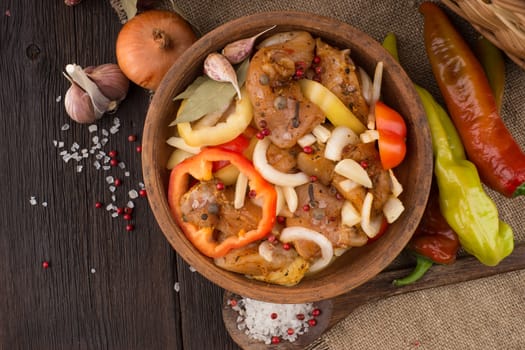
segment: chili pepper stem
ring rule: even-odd
[[[433,263],[431,260],[423,256],[416,255],[416,265],[410,274],[400,279],[393,280],[393,285],[397,287],[408,285],[413,283],[417,281],[424,276],[427,271],[432,267]]]

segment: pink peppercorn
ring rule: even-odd
[[[48,261],[43,261],[42,264],[42,268],[46,269],[49,268],[49,264],[50,265]]]
[[[273,312],[275,313],[271,313],[270,317],[272,318],[270,319],[277,319],[278,316],[277,313]]]
[[[95,205],[96,208],[102,208],[103,206],[102,202],[96,202]]]
[[[126,225],[126,231],[130,232],[134,230],[135,229],[134,225],[130,224]]]
[[[148,196],[147,195],[147,191],[145,189],[141,189],[139,192],[139,196],[144,197]]]
[[[280,338],[276,336],[273,336],[271,339],[271,343],[274,344],[279,344],[280,342]]]
[[[312,310],[312,316],[316,317],[320,315],[321,314],[321,310],[317,308],[316,308]]]
[[[137,136],[133,134],[132,134],[128,136],[128,141],[131,142],[135,142],[137,140]]]

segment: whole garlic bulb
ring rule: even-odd
[[[66,111],[71,118],[80,123],[91,123],[102,117],[104,113],[116,110],[119,103],[126,97],[129,87],[129,80],[124,76],[117,64],[105,64],[94,67],[89,67],[83,70],[79,65],[73,64],[66,65],[66,77],[72,84],[65,96],[64,103]]]

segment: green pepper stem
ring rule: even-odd
[[[424,256],[416,255],[416,266],[410,274],[400,279],[393,280],[393,285],[398,287],[407,285],[411,284],[415,282],[425,275],[425,274],[430,268],[433,264],[432,260]]]
[[[525,182],[523,183],[515,189],[514,194],[513,192],[513,197],[516,197],[521,195],[525,195]]]

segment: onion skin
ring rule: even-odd
[[[123,25],[116,42],[116,53],[118,65],[122,71],[132,82],[146,89],[156,91],[163,77],[181,54],[195,42],[197,38],[190,25],[181,16],[174,12],[163,10],[148,10],[134,17]]]

